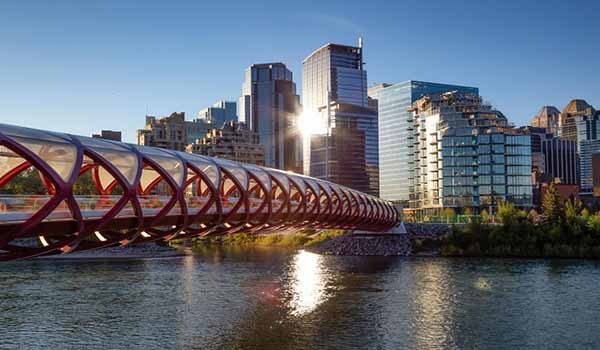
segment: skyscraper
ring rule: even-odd
[[[360,39],[358,47],[328,43],[312,53],[303,61],[303,109],[304,117],[311,126],[314,135],[304,137],[304,173],[311,176],[332,181],[372,194],[378,195],[378,149],[377,118],[376,109],[370,108],[367,92],[367,73],[363,68],[363,55],[362,43]],[[363,154],[359,157],[344,157],[343,161],[337,158],[340,154],[339,144],[341,135],[352,138],[356,144],[362,144]],[[313,147],[319,150],[318,156],[312,157]],[[339,128],[350,129],[348,130],[332,131]],[[326,149],[330,151],[321,152]]]
[[[296,92],[296,86],[293,81],[292,72],[282,63],[252,64],[246,71],[239,106],[239,120],[245,123],[253,131],[259,134],[260,142],[264,145],[265,159],[265,166],[298,172],[302,171],[302,164],[301,151],[302,147],[300,134],[297,128],[297,118],[300,113],[299,97]]]
[[[409,187],[415,185],[409,181],[409,160],[413,153],[413,144],[416,140],[412,139],[412,133],[414,126],[412,114],[409,110],[415,101],[427,94],[454,91],[459,91],[471,93],[478,95],[478,88],[409,80],[382,88],[377,92],[379,121],[379,170],[380,192],[382,198],[407,205],[409,198]]]

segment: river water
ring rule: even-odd
[[[272,249],[211,248],[192,252],[178,258],[121,260],[32,260],[0,264],[0,349],[95,349],[405,349],[600,349],[600,262],[568,260],[475,259],[342,257],[322,256],[303,251],[284,251]]]

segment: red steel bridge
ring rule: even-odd
[[[329,182],[289,172],[187,153],[0,124],[0,261],[140,242],[189,238],[206,235],[308,228],[322,229],[329,228],[372,231],[386,230],[397,224],[398,214],[390,202]]]

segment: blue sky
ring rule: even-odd
[[[364,37],[366,67],[370,82],[396,82],[411,79],[479,86],[481,94],[517,124],[525,124],[542,105],[551,104],[561,109],[574,97],[583,98],[600,109],[600,1],[594,1],[384,1],[209,1],[24,1],[2,0],[0,4],[0,122],[88,135],[101,129],[122,129],[126,141],[134,141],[136,129],[142,127],[145,113],[161,115],[174,111],[185,111],[189,120],[200,109],[220,99],[237,99],[240,94],[244,68],[253,63],[280,61],[289,66],[301,90],[301,61],[312,51],[327,42],[355,44],[359,34]]]

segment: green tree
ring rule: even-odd
[[[498,203],[498,207],[497,216],[500,221],[504,226],[508,226],[515,222],[519,216],[518,211],[512,202],[502,201]]]
[[[13,178],[4,186],[0,190],[0,194],[21,195],[28,195],[35,194],[39,195],[47,193],[47,190],[41,179],[40,174],[35,168],[32,167],[23,171]]]
[[[599,235],[600,235],[600,212],[596,212],[595,214],[591,215],[588,217],[586,227],[590,230],[592,234]]]
[[[585,222],[585,219],[579,215],[582,207],[580,201],[576,199],[572,198],[565,203],[563,213],[565,224],[565,232],[568,237],[575,237],[579,236],[582,232],[583,226]]]
[[[538,212],[534,209],[532,208],[529,212],[527,216],[527,218],[530,222],[534,223],[538,223],[540,220],[540,216]]]
[[[590,215],[590,213],[588,209],[584,207],[581,211],[580,213],[581,217],[585,219],[586,221],[589,217]]]
[[[482,221],[482,222],[486,223],[490,223],[492,221],[492,217],[486,209],[483,209],[480,213]]]
[[[562,205],[559,193],[557,188],[555,184],[551,183],[548,189],[544,195],[542,203],[542,209],[545,221],[552,223],[560,223],[562,215]]]
[[[444,211],[444,216],[445,216],[447,221],[449,221],[453,220],[456,215],[456,213],[454,209],[452,208],[445,208]]]

